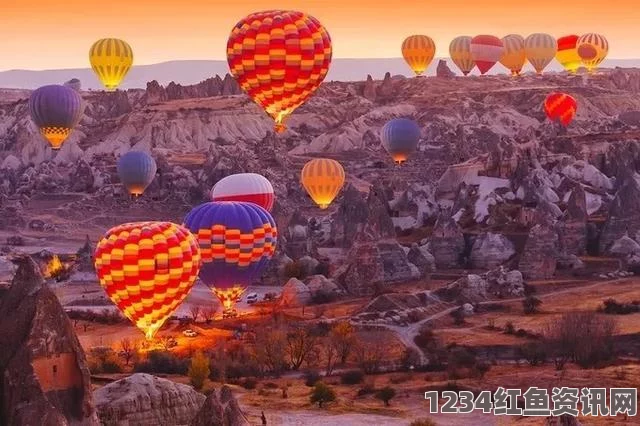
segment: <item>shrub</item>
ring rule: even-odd
[[[375,388],[372,384],[368,383],[358,390],[357,395],[359,396],[363,396],[375,393]]]
[[[314,387],[315,385],[321,378],[320,374],[317,371],[313,370],[307,370],[304,374],[303,376],[305,380],[305,385],[308,387]]]
[[[163,351],[155,350],[148,353],[147,360],[134,364],[134,372],[140,372],[154,374],[178,374],[185,375],[188,370],[188,361],[177,357],[169,352]]]
[[[510,321],[505,324],[505,334],[511,334],[511,335],[515,334],[515,329],[514,324]]]
[[[121,373],[123,370],[116,353],[111,348],[105,347],[100,347],[96,348],[92,348],[87,355],[89,369],[92,374],[96,374],[107,373],[105,374]]]
[[[319,408],[322,408],[323,404],[329,402],[335,401],[336,397],[335,393],[333,389],[322,382],[318,382],[315,386],[311,395],[310,398],[311,403],[318,403]]]
[[[246,389],[248,390],[252,390],[256,388],[258,382],[256,379],[252,378],[246,378],[241,382],[241,386]]]
[[[385,406],[390,406],[389,401],[395,397],[396,395],[396,391],[392,387],[386,386],[378,391],[376,394],[376,398],[384,402]]]
[[[542,302],[541,300],[531,295],[524,298],[526,299],[522,301],[523,309],[525,314],[532,314],[538,312],[538,309]]]
[[[543,344],[539,342],[531,342],[522,346],[519,350],[521,356],[532,366],[536,366],[544,363],[547,357],[546,350]]]
[[[191,385],[197,390],[201,390],[207,377],[210,375],[209,360],[201,351],[197,351],[192,358],[188,371],[189,376]]]
[[[426,418],[422,419],[417,419],[411,422],[409,426],[438,426],[435,422],[430,419]]]
[[[608,299],[603,302],[603,305],[601,311],[607,314],[611,314],[624,315],[633,313],[640,312],[640,304],[637,300],[629,304],[619,303],[613,299]]]
[[[345,372],[341,375],[341,383],[347,385],[353,385],[358,384],[362,382],[364,378],[364,372],[360,370],[353,370]]]

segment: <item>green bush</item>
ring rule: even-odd
[[[324,405],[322,404],[329,402],[335,401],[336,397],[335,391],[330,387],[322,382],[318,382],[315,386],[311,395],[310,398],[311,403],[317,403],[320,409]]]
[[[376,398],[384,402],[385,406],[390,406],[389,401],[395,397],[396,395],[396,391],[392,387],[386,386],[378,391],[376,394]]]
[[[341,383],[347,385],[352,385],[359,384],[363,381],[364,377],[364,372],[360,370],[353,370],[345,372],[341,375]]]

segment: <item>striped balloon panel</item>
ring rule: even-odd
[[[61,145],[67,138],[72,130],[80,122],[84,109],[84,104],[79,93],[68,87],[60,85],[47,85],[39,88],[32,92],[28,102],[30,114],[32,119],[45,139],[50,143],[53,149],[59,149]]]
[[[171,316],[188,294],[194,283],[200,267],[200,252],[195,238],[188,230],[181,226],[168,222],[139,222],[120,225],[109,230],[99,242],[95,250],[94,264],[101,285],[109,297],[123,313],[130,320],[151,339],[164,322]]]
[[[579,36],[575,35],[561,36],[557,41],[557,48],[556,59],[568,72],[575,73],[581,65],[582,61],[580,55],[578,54],[577,43]]]
[[[325,158],[321,159],[315,159],[311,160],[305,164],[301,172],[301,183],[314,202],[322,209],[326,209],[336,197],[343,186],[345,181],[345,173],[343,168],[340,163],[334,160]]]
[[[563,93],[552,93],[545,99],[544,106],[545,114],[553,121],[559,121],[565,126],[569,125],[573,119],[577,111],[577,101],[570,95]]]
[[[454,38],[450,44],[449,49],[450,56],[452,60],[465,76],[471,72],[475,65],[475,63],[471,54],[471,45],[472,37],[468,36],[461,36]]]
[[[504,49],[502,42],[499,38],[489,35],[478,35],[471,40],[471,54],[474,61],[481,73],[484,74],[489,71],[502,56]]]
[[[211,289],[213,293],[218,299],[222,305],[226,309],[231,309],[234,305],[240,298],[245,291],[246,291],[246,287],[236,286],[231,287],[223,289],[219,288],[213,288]]]
[[[193,209],[185,218],[184,224],[197,238],[201,251],[203,264],[200,270],[200,278],[206,284],[220,290],[228,289],[237,286],[246,287],[261,275],[275,251],[277,240],[277,229],[275,221],[267,211],[256,204],[245,202],[220,201],[201,204]]]
[[[380,135],[382,144],[385,149],[392,157],[397,164],[403,163],[411,153],[415,151],[421,135],[421,131],[418,125],[412,120],[402,118],[391,120],[384,125]]]
[[[501,64],[511,71],[513,75],[519,75],[523,66],[526,61],[526,57],[524,45],[524,39],[522,36],[515,34],[511,34],[502,38],[504,49],[504,51],[500,60]]]
[[[212,201],[236,201],[251,202],[259,205],[268,211],[271,211],[275,198],[272,184],[264,176],[254,173],[242,173],[228,176],[222,179],[215,184],[211,193],[212,197]]]
[[[577,44],[578,53],[581,58],[582,63],[586,66],[589,71],[591,71],[596,68],[607,56],[609,48],[609,44],[606,38],[601,35],[593,33],[589,33],[584,35],[583,35],[578,39]]]
[[[96,41],[91,47],[89,53],[89,58],[92,68],[105,88],[109,91],[115,90],[120,84],[133,65],[133,53],[132,49],[128,43],[122,40],[113,38],[106,38]]]
[[[275,120],[277,132],[284,131],[283,120],[310,97],[318,88],[328,72],[332,56],[331,40],[327,31],[316,18],[301,12],[272,10],[252,14],[239,21],[232,30],[227,43],[227,59],[230,70],[243,90]]]
[[[141,195],[154,179],[157,171],[157,166],[155,160],[148,153],[141,151],[130,151],[120,157],[117,165],[117,169],[120,180],[127,189],[130,194],[137,196]]]
[[[422,75],[432,61],[435,55],[435,43],[430,37],[423,35],[413,35],[406,38],[403,42],[401,50],[404,58],[407,63],[416,75]]]
[[[528,36],[525,40],[525,50],[528,61],[530,62],[538,74],[541,74],[544,69],[555,57],[557,50],[557,42],[555,38],[548,34],[536,33]]]

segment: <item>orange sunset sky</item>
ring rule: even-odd
[[[331,34],[335,58],[400,57],[399,47],[405,36],[416,33],[428,34],[435,40],[437,48],[436,56],[448,56],[448,44],[456,35],[492,34],[501,37],[509,33],[518,33],[524,36],[534,32],[547,32],[557,37],[572,33],[597,32],[606,36],[610,43],[609,59],[640,58],[638,39],[640,32],[640,0],[477,0],[417,0],[413,1],[383,0],[230,1],[208,0],[56,0],[0,0],[0,70],[15,69],[45,69],[87,67],[89,46],[100,37],[116,37],[126,39],[134,50],[135,64],[147,64],[180,59],[224,59],[228,33],[235,23],[250,12],[268,9],[294,9],[304,11],[318,18]]]

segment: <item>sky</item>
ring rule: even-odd
[[[209,0],[0,0],[0,70],[21,69],[48,69],[88,67],[88,48],[98,38],[113,37],[125,39],[134,48],[135,64],[151,64],[165,61],[191,59],[225,59],[228,34],[237,21],[252,12],[270,9],[292,9],[307,12],[321,21],[330,33],[336,58],[385,58],[400,57],[400,45],[405,37],[412,34],[425,34],[433,38],[436,44],[436,57],[448,56],[449,41],[459,35],[491,34],[501,37],[510,33],[526,35],[536,32],[547,32],[557,37],[573,33],[597,32],[606,36],[610,44],[609,59],[635,59],[640,57],[637,40],[640,33],[640,8],[637,0],[438,0],[338,0],[270,1],[239,0],[231,1]]]

